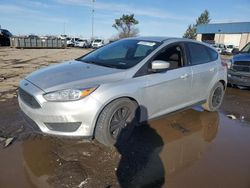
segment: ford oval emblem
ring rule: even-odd
[[[28,84],[29,83],[25,83],[24,86],[27,86]]]

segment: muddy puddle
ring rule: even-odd
[[[45,136],[31,136],[25,139],[17,141],[10,146],[0,151],[0,187],[12,188],[17,187],[31,188],[36,187],[127,187],[190,187],[194,188],[207,187],[217,187],[238,188],[250,187],[250,151],[249,147],[250,139],[250,127],[246,122],[234,121],[228,118],[223,114],[218,112],[212,113],[193,110],[188,110],[183,112],[151,121],[144,125],[136,128],[133,135],[126,145],[117,147],[112,149],[105,147],[93,141],[88,141],[57,138]]]

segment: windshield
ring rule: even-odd
[[[88,54],[76,60],[84,61],[82,62],[97,64],[97,65],[109,67],[121,69],[127,69],[132,67],[139,63],[140,61],[150,54],[153,50],[157,48],[160,44],[159,42],[146,41],[136,40],[126,39],[128,40],[122,40],[111,43]]]
[[[12,35],[9,31],[4,29],[0,29],[0,33],[1,33],[9,37],[12,37]]]
[[[248,43],[241,51],[241,52],[246,53],[250,53],[250,43]]]

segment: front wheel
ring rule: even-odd
[[[218,82],[211,90],[208,98],[206,103],[202,105],[205,110],[210,111],[214,111],[218,110],[222,103],[225,91],[223,84],[220,82]]]
[[[103,110],[100,114],[97,121],[95,133],[95,138],[101,143],[107,146],[112,146],[115,144],[121,144],[126,141],[131,134],[137,121],[136,115],[137,105],[135,102],[127,98],[122,98],[115,100],[108,104]]]

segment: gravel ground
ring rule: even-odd
[[[6,99],[10,99],[16,96],[16,91],[19,81],[23,78],[28,74],[40,68],[53,64],[65,61],[66,60],[74,59],[90,51],[87,49],[74,48],[66,49],[22,49],[4,48],[0,48],[0,68],[1,66],[0,73],[0,101],[5,101]]]

